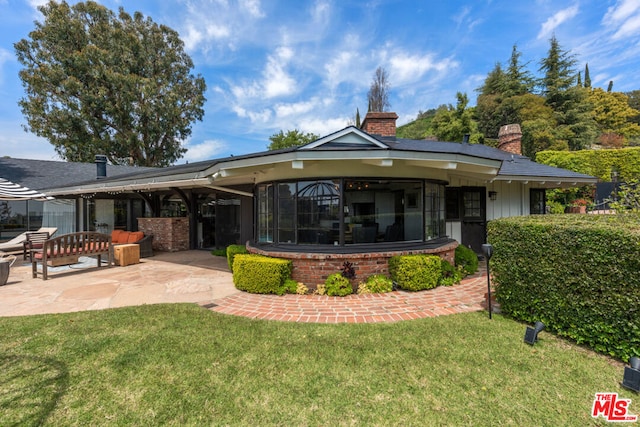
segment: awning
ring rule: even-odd
[[[3,178],[0,178],[0,200],[8,200],[12,201],[23,200],[37,200],[39,201],[52,200],[53,198],[37,191],[12,182]]]

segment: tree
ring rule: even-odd
[[[368,111],[373,112],[382,112],[386,111],[390,108],[389,97],[389,88],[388,75],[385,69],[379,66],[375,71],[368,95],[368,100],[369,106]]]
[[[589,100],[593,106],[594,118],[598,126],[600,133],[605,136],[603,141],[611,140],[613,134],[621,135],[623,144],[630,139],[640,136],[640,126],[631,120],[640,114],[638,110],[631,108],[627,95],[619,92],[606,92],[600,88],[594,88],[589,95]]]
[[[268,147],[269,150],[274,150],[298,146],[314,141],[319,138],[318,135],[311,133],[303,133],[297,129],[286,131],[286,135],[281,129],[278,133],[274,134],[270,138],[271,142]]]
[[[596,141],[598,134],[596,124],[592,116],[592,107],[588,101],[589,89],[575,86],[574,81],[577,74],[574,68],[576,61],[575,57],[569,52],[562,49],[555,36],[550,39],[550,47],[547,57],[542,60],[540,70],[544,72],[540,84],[546,104],[553,109],[557,126],[553,131],[558,142],[566,141],[570,150],[578,150],[590,147]]]
[[[131,163],[146,166],[165,166],[173,163],[185,153],[182,143],[191,133],[190,123],[203,118],[205,83],[203,77],[190,75],[193,64],[177,32],[163,25],[158,25],[138,12],[131,16],[120,7],[118,15],[97,3],[90,1],[69,6],[66,2],[51,1],[39,9],[45,21],[35,23],[35,30],[15,45],[18,60],[24,67],[19,74],[26,92],[19,104],[28,124],[25,129],[48,139],[61,157],[71,161],[92,162],[96,154],[105,154],[112,164]]]
[[[477,143],[482,141],[482,135],[478,130],[477,122],[473,118],[474,113],[473,109],[467,108],[468,98],[466,94],[459,92],[456,94],[457,100],[456,108],[451,105],[447,106],[441,106],[437,111],[432,121],[432,127],[435,134],[442,141],[457,142],[461,142],[466,134],[470,135],[469,142]]]
[[[591,80],[588,66],[588,62],[586,65],[585,63],[584,80],[584,87],[587,88],[591,88]]]

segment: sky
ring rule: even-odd
[[[540,61],[547,55],[550,38],[555,35],[561,47],[575,56],[578,71],[588,63],[592,86],[606,88],[612,79],[614,91],[640,90],[640,0],[439,0],[423,1],[381,0],[268,0],[106,0],[99,2],[115,12],[122,6],[130,15],[137,11],[177,31],[194,63],[193,74],[203,76],[207,85],[204,119],[192,124],[192,135],[183,143],[188,153],[175,164],[264,151],[272,134],[295,129],[324,136],[354,123],[356,108],[364,118],[367,108],[367,94],[377,67],[383,67],[388,73],[391,109],[399,115],[398,126],[414,120],[419,112],[445,104],[455,104],[457,91],[467,93],[471,105],[476,105],[477,89],[497,63],[507,65],[514,43],[522,54],[521,59],[535,76],[540,76]],[[0,156],[29,159],[60,160],[50,142],[24,130],[26,122],[17,103],[25,95],[18,73],[21,67],[15,56],[14,43],[29,36],[35,21],[43,21],[37,8],[43,0],[0,0]]]

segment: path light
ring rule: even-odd
[[[482,244],[482,250],[484,255],[486,259],[487,269],[487,283],[488,289],[487,298],[488,304],[489,318],[492,319],[491,295],[491,291],[490,272],[489,262],[491,258],[493,253],[493,249],[492,245],[487,243],[488,244]]]
[[[640,392],[640,358],[633,356],[629,359],[630,366],[625,367],[624,371],[624,375],[623,379],[622,386],[637,392]]]
[[[529,327],[526,328],[524,339],[525,342],[531,345],[534,345],[537,340],[538,335],[545,327],[544,323],[539,321],[537,321],[534,326],[533,328]]]

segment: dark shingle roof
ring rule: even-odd
[[[35,190],[43,190],[74,185],[84,182],[91,181],[95,182],[97,174],[97,166],[93,163],[85,163],[24,159],[18,159],[5,157],[0,159],[0,177]],[[156,168],[107,165],[107,177],[111,177],[151,170]]]

